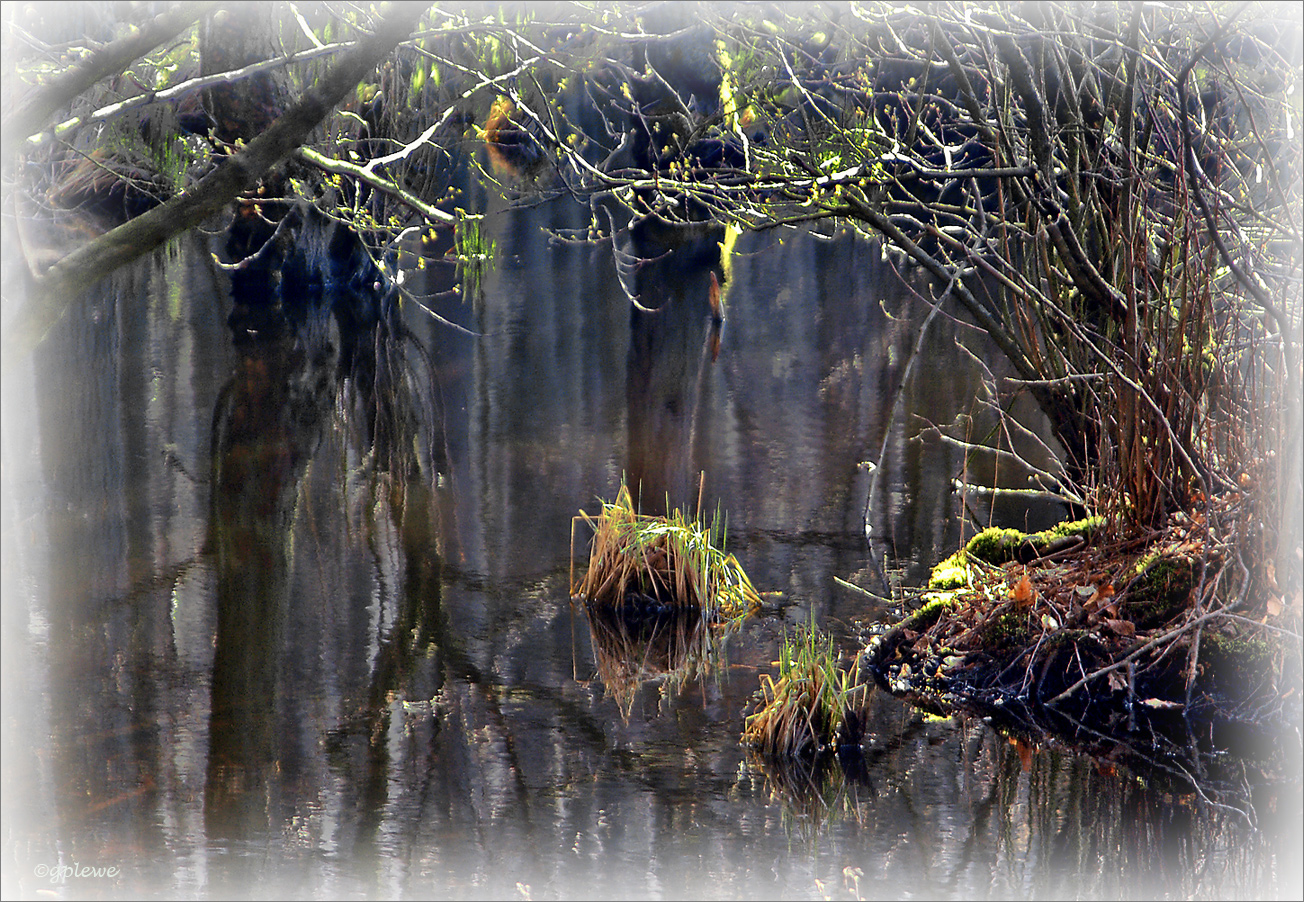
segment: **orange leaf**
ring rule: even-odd
[[[1024,575],[1016,585],[1013,591],[1013,599],[1016,605],[1020,607],[1026,607],[1032,603],[1034,595],[1031,582],[1027,575]]]

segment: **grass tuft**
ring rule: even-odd
[[[777,665],[779,669],[777,679],[763,673],[757,696],[761,704],[745,721],[743,742],[757,750],[763,758],[779,761],[813,760],[837,748],[839,742],[860,742],[868,688],[859,678],[859,656],[849,672],[839,668],[832,638],[819,633],[813,625],[799,627],[794,635],[785,635]]]
[[[736,622],[759,606],[761,600],[736,557],[723,552],[725,529],[718,511],[709,530],[676,508],[667,518],[637,513],[628,486],[622,483],[614,502],[602,502],[602,511],[595,517],[582,511],[572,524],[584,521],[594,530],[587,572],[577,587],[574,577],[574,529],[572,533],[571,595],[582,597],[591,608],[618,608],[631,603],[697,610],[707,622]]]

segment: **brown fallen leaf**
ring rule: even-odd
[[[1135,635],[1136,630],[1135,624],[1130,621],[1114,619],[1105,619],[1103,622],[1105,626],[1117,635],[1128,637]]]
[[[1013,600],[1018,608],[1026,607],[1032,604],[1034,596],[1031,582],[1026,573],[1015,586],[1012,595]]]
[[[1120,671],[1116,670],[1110,672],[1107,677],[1110,689],[1120,691],[1127,688],[1127,680]]]

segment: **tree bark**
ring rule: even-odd
[[[5,337],[15,351],[23,352],[35,347],[80,293],[119,267],[153,251],[171,239],[223,210],[235,197],[252,188],[270,169],[304,142],[309,134],[387,54],[414,29],[427,4],[402,4],[386,7],[374,33],[360,40],[328,73],[270,128],[241,151],[229,157],[190,190],[79,248],[40,276],[34,278],[27,304],[17,314]]]

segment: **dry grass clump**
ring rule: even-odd
[[[743,742],[757,750],[762,757],[778,761],[811,760],[836,749],[839,743],[860,743],[868,687],[860,681],[858,657],[849,672],[839,669],[832,637],[822,635],[812,626],[799,626],[794,636],[785,636],[777,664],[779,671],[777,680],[766,674],[761,675],[761,687],[757,694],[761,706],[745,720]]]
[[[698,610],[708,622],[739,620],[760,604],[760,599],[739,562],[722,550],[725,532],[718,512],[709,530],[677,509],[668,517],[637,514],[628,486],[622,484],[614,502],[602,502],[602,512],[595,517],[583,512],[572,523],[582,520],[594,529],[588,569],[577,588],[574,577],[574,534],[572,529],[571,595],[583,598],[592,607],[619,607],[632,603],[666,608],[688,607]]]

